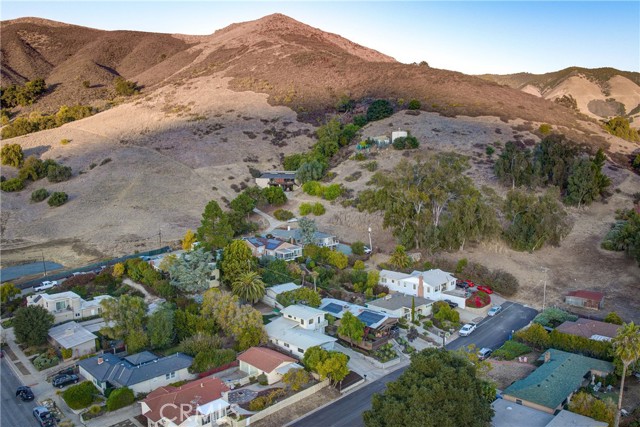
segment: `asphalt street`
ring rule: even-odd
[[[349,394],[320,410],[301,419],[290,425],[296,427],[364,427],[362,413],[371,408],[371,399],[374,393],[379,393],[384,391],[387,382],[396,380],[405,370],[405,366]],[[512,302],[504,302],[502,311],[498,315],[485,318],[471,335],[467,337],[461,337],[446,345],[447,349],[454,350],[473,344],[478,348],[487,347],[494,349],[498,348],[506,341],[513,330],[517,330],[527,325],[536,315],[537,311]]]
[[[484,347],[490,348],[494,350],[500,347],[507,340],[512,331],[520,329],[525,326],[536,316],[537,312],[535,309],[529,308],[513,302],[505,302],[502,306],[502,310],[496,315],[492,317],[487,317],[481,321],[475,331],[470,335],[466,337],[461,337],[446,345],[446,349],[454,350],[474,344],[478,350]]]
[[[3,358],[0,365],[1,398],[0,405],[0,425],[3,427],[38,427],[38,424],[32,413],[33,408],[37,406],[36,401],[24,402],[15,396],[15,392],[18,386],[23,385],[13,372],[7,361]]]

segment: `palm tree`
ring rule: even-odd
[[[251,271],[247,271],[238,275],[231,285],[233,294],[237,295],[242,301],[246,301],[252,304],[254,303],[263,297],[265,293],[265,285],[258,273]]]
[[[395,267],[395,268],[402,269],[406,268],[410,266],[412,261],[410,257],[406,254],[406,250],[404,246],[398,245],[395,249],[390,258],[389,263]]]
[[[619,397],[618,406],[615,419],[615,426],[619,426],[619,420],[622,404],[624,385],[627,368],[633,363],[640,359],[640,325],[635,325],[633,321],[622,326],[618,331],[616,337],[612,339],[615,356],[619,358],[623,365],[623,370]]]

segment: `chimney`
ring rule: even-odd
[[[287,227],[287,231],[290,231],[291,230],[291,226],[289,224]]]
[[[101,357],[98,357],[97,362],[98,365],[101,365],[104,361],[105,360]]]
[[[544,363],[546,363],[550,361],[551,359],[551,355],[550,351],[546,351],[544,355]]]
[[[73,329],[71,328],[66,328],[65,331],[65,336],[69,336],[73,335]]]
[[[204,384],[202,381],[200,384],[201,389],[202,388],[204,388]]]
[[[424,276],[420,275],[418,277],[418,283],[417,296],[423,298],[424,296],[424,290],[423,277]]]

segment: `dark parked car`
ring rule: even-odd
[[[444,299],[444,303],[445,301],[451,308],[455,308],[458,307],[458,304],[448,299]]]
[[[33,409],[33,413],[34,417],[38,420],[40,427],[54,427],[56,424],[55,420],[53,416],[45,406],[39,406]]]
[[[34,400],[34,395],[31,389],[27,386],[21,386],[17,388],[16,392],[16,396],[18,397],[23,401],[30,401]]]
[[[492,349],[488,348],[482,348],[482,349],[478,351],[478,359],[480,360],[484,360],[490,357],[492,353]]]
[[[67,385],[72,383],[75,384],[77,383],[79,379],[77,375],[73,374],[67,375],[69,374],[64,374],[56,376],[53,380],[51,384],[55,387],[62,388]]]

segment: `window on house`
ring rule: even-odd
[[[381,280],[382,283],[386,283],[387,282],[387,278],[385,277],[384,276]]]
[[[58,301],[60,302],[56,302],[56,309],[57,311],[64,310],[66,307],[66,302],[64,301]]]
[[[417,285],[413,284],[413,290],[416,290],[416,286]]]
[[[79,313],[75,313],[75,317],[80,317],[81,314]]]
[[[302,348],[298,348],[298,352],[302,354],[304,354],[304,350]]]
[[[304,325],[305,324],[305,320],[303,319],[301,319],[301,324]]]
[[[284,343],[284,345],[287,349],[288,348],[290,347],[288,343]]]
[[[314,319],[312,317],[310,320],[309,318],[309,323],[310,325],[314,323]]]
[[[172,372],[165,374],[165,379],[171,379],[175,378],[176,374],[174,370],[173,372]]]
[[[522,400],[520,399],[516,399],[516,403],[520,405],[522,405]]]

